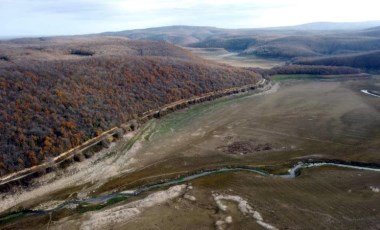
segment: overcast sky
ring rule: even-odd
[[[374,0],[249,0],[0,0],[0,36],[28,36],[81,34],[111,31],[172,25],[183,25],[214,26],[224,28],[250,28],[292,25],[318,21],[333,21],[337,22],[348,21],[359,21],[380,20],[380,1]]]

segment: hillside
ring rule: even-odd
[[[215,38],[189,45],[190,47],[201,48],[223,48],[227,50],[236,51],[240,52],[243,55],[255,55],[270,58],[291,59],[297,57],[320,56],[336,54],[370,51],[380,49],[380,38],[343,35],[324,34],[320,35],[313,34],[299,35],[286,35],[279,33],[273,35],[271,38],[258,36],[227,38]]]
[[[376,27],[375,27],[364,30],[361,34],[368,36],[379,37],[380,37],[380,26]]]
[[[166,27],[152,28],[144,29],[130,30],[115,32],[108,32],[102,33],[102,35],[115,36],[120,36],[127,37],[134,40],[144,40],[161,41],[165,41],[174,44],[185,45],[197,42],[202,41],[212,36],[219,34],[223,34],[224,29],[220,29],[213,27],[174,26],[173,26]]]
[[[360,30],[378,26],[380,25],[380,21],[367,21],[365,22],[316,22],[299,25],[286,27],[279,27],[279,29],[284,29],[303,30],[310,30],[325,31],[348,30]]]
[[[357,54],[345,55],[338,55],[326,57],[316,58],[300,58],[293,63],[304,65],[313,65],[336,66],[347,66],[369,70],[380,70],[380,51],[370,52]]]
[[[290,62],[297,61],[296,64],[302,64],[296,60],[313,59],[322,59],[331,60],[339,56],[339,60],[343,57],[361,55],[365,53],[372,52],[380,50],[380,46],[379,27],[371,27],[379,25],[378,21],[371,22],[349,23],[332,23],[328,22],[314,23],[290,27],[285,27],[261,29],[222,29],[210,27],[196,27],[178,26],[155,28],[108,33],[104,34],[126,37],[132,40],[163,40],[175,44],[195,48],[213,48],[224,49],[230,52],[237,53],[242,56],[251,56],[269,59],[277,59]],[[349,61],[345,64],[351,67],[367,69],[364,64],[355,64],[351,65]],[[378,68],[376,64],[376,60],[369,60],[375,64],[369,64],[371,68]],[[366,59],[373,57],[373,55],[366,55]],[[317,65],[324,65],[320,61]]]
[[[254,83],[261,79],[260,75],[252,71],[222,66],[200,60],[187,51],[166,43],[130,41],[123,38],[101,37],[64,37],[58,38],[20,39],[0,43],[0,124],[0,176],[4,174],[40,163],[99,134],[103,131],[127,121],[146,111],[180,99],[230,87]]]
[[[292,26],[277,27],[269,28],[232,29],[226,29],[213,27],[199,26],[186,26],[182,25],[161,27],[142,29],[108,32],[103,33],[100,35],[113,36],[119,36],[126,37],[133,40],[141,40],[164,41],[178,45],[185,45],[185,46],[196,43],[200,43],[199,48],[202,46],[205,47],[207,43],[213,46],[213,41],[218,42],[219,39],[227,39],[235,37],[245,37],[239,39],[246,39],[253,36],[262,38],[275,37],[280,37],[286,35],[303,35],[307,34],[336,33],[345,33],[353,31],[367,30],[374,27],[380,26],[380,21],[369,21],[365,22],[318,22]],[[213,48],[222,48],[220,45]]]
[[[178,58],[188,60],[195,60],[195,57],[191,53],[172,45],[164,42],[134,41],[121,37],[97,36],[78,36],[74,37],[58,37],[36,38],[28,38],[16,39],[8,41],[0,41],[0,56],[9,61],[1,63],[0,65],[9,65],[14,62],[22,61],[37,60],[41,61],[46,60],[70,60],[79,59],[88,56],[94,57],[115,56],[131,55],[134,56],[154,56]]]

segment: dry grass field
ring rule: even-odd
[[[352,80],[346,81],[324,80],[285,80],[271,90],[260,94],[248,94],[223,98],[190,107],[150,122],[138,133],[132,155],[120,144],[115,147],[116,154],[110,156],[104,165],[97,168],[103,175],[90,180],[78,177],[75,186],[54,190],[31,202],[20,202],[19,207],[30,208],[46,201],[84,196],[93,197],[133,189],[145,184],[180,176],[199,170],[230,165],[243,165],[260,167],[274,174],[281,174],[301,159],[337,159],[349,161],[380,163],[378,152],[380,145],[380,107],[377,98],[361,93],[360,89],[379,90],[380,81],[376,77],[371,80]],[[221,222],[219,227],[226,229],[261,229],[265,223],[280,229],[303,229],[307,227],[313,229],[378,229],[380,216],[378,207],[380,196],[376,189],[380,187],[380,173],[330,167],[303,170],[301,176],[294,179],[287,179],[276,176],[263,176],[249,172],[219,173],[191,181],[192,189],[162,203],[142,209],[131,219],[115,214],[115,222],[104,225],[114,229],[137,228],[141,229],[164,228],[209,229],[216,228],[216,222],[231,216],[233,223]],[[90,212],[84,215],[74,209],[63,209],[48,215],[35,216],[3,224],[4,229],[22,228],[26,222],[38,229],[49,227],[59,229],[63,226],[72,229],[81,228],[81,224],[91,220],[92,215],[105,215],[110,208],[122,207],[136,200],[142,200],[149,195],[168,187],[162,187],[99,210]],[[244,215],[235,201],[221,201],[228,208],[224,211],[219,208],[213,197],[215,193],[240,197],[264,218],[262,222],[248,213]]]
[[[239,53],[234,52],[230,52],[222,48],[209,48],[211,49],[203,48],[186,48],[194,54],[208,60],[237,67],[247,67],[258,68],[269,69],[274,67],[283,65],[285,62],[278,60],[257,57],[253,55],[247,56],[239,56]]]

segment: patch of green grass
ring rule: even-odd
[[[104,208],[111,205],[124,201],[128,199],[128,197],[122,196],[119,196],[108,199],[105,203],[100,204],[92,205],[88,203],[84,202],[79,206],[77,210],[79,213],[83,213],[91,211],[96,211]]]
[[[190,105],[188,108],[177,111],[169,114],[162,118],[160,122],[157,122],[157,127],[151,132],[153,133],[157,132],[161,135],[169,133],[173,130],[177,130],[181,128],[194,121],[197,116],[200,116],[209,112],[214,111],[226,105],[227,104],[254,94],[255,92],[251,91],[251,92],[234,95],[219,98],[215,100],[210,101],[206,101],[199,104]]]
[[[96,164],[100,162],[105,160],[106,159],[111,157],[115,155],[117,153],[114,151],[110,151],[112,152],[107,153],[102,157],[101,157],[94,162],[94,164]]]
[[[22,212],[16,212],[18,213],[13,213],[8,215],[8,214],[4,216],[0,216],[0,223],[6,223],[10,221],[15,220],[15,219],[23,217],[25,214]]]
[[[276,81],[296,80],[312,80],[325,79],[325,77],[321,75],[317,75],[301,74],[295,74],[293,75],[276,75],[271,77],[271,80]]]
[[[271,77],[271,80],[278,82],[290,80],[336,80],[343,79],[347,77],[352,77],[352,75],[343,75],[345,74],[339,75],[327,75],[309,74],[290,74],[286,75],[275,75]]]
[[[96,205],[82,206],[78,207],[77,211],[82,214],[83,213],[85,213],[91,211],[96,211],[101,209],[107,206],[106,204],[100,204]]]
[[[135,135],[122,146],[118,151],[126,151],[130,150],[135,143],[139,140],[144,139],[151,134],[149,133],[152,132],[152,124],[154,128],[154,122],[155,121],[151,120],[146,123],[140,128],[136,135]]]
[[[114,197],[108,200],[107,201],[106,205],[111,205],[124,201],[128,199],[129,198],[124,196],[120,196],[118,197]]]

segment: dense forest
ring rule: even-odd
[[[312,65],[283,65],[285,66],[281,66],[275,67],[270,70],[271,74],[271,75],[280,74],[304,74],[325,75],[338,75],[355,74],[359,74],[361,73],[360,69],[352,68],[353,67],[338,66],[334,66]]]
[[[269,79],[274,75],[298,75],[296,74],[305,75],[303,74],[310,75],[340,75],[348,77],[349,76],[354,76],[361,77],[369,75],[359,69],[343,66],[330,66],[308,65],[303,65],[287,64],[282,66],[277,66],[270,69],[254,68],[251,67],[246,69],[259,73],[265,78]]]
[[[180,48],[168,44],[149,42],[128,42],[117,45],[112,39],[110,45],[103,39],[102,46],[97,43],[82,43],[76,45],[78,49],[67,48],[68,45],[50,40],[46,46],[44,40],[28,48],[32,50],[26,55],[10,44],[1,44],[0,51],[8,57],[0,62],[0,150],[0,175],[35,165],[78,145],[108,129],[138,116],[146,111],[180,99],[202,94],[208,92],[257,82],[262,77],[253,71],[234,68],[201,61]],[[47,52],[54,53],[54,58],[49,59]],[[111,51],[99,49],[113,47]],[[21,49],[27,49],[21,45]]]
[[[331,66],[349,66],[362,69],[369,70],[380,70],[380,51],[375,51],[373,52],[369,52],[356,54],[338,55],[330,56],[326,57],[312,58],[300,58],[294,62],[301,65],[311,65],[316,66],[320,65]]]

